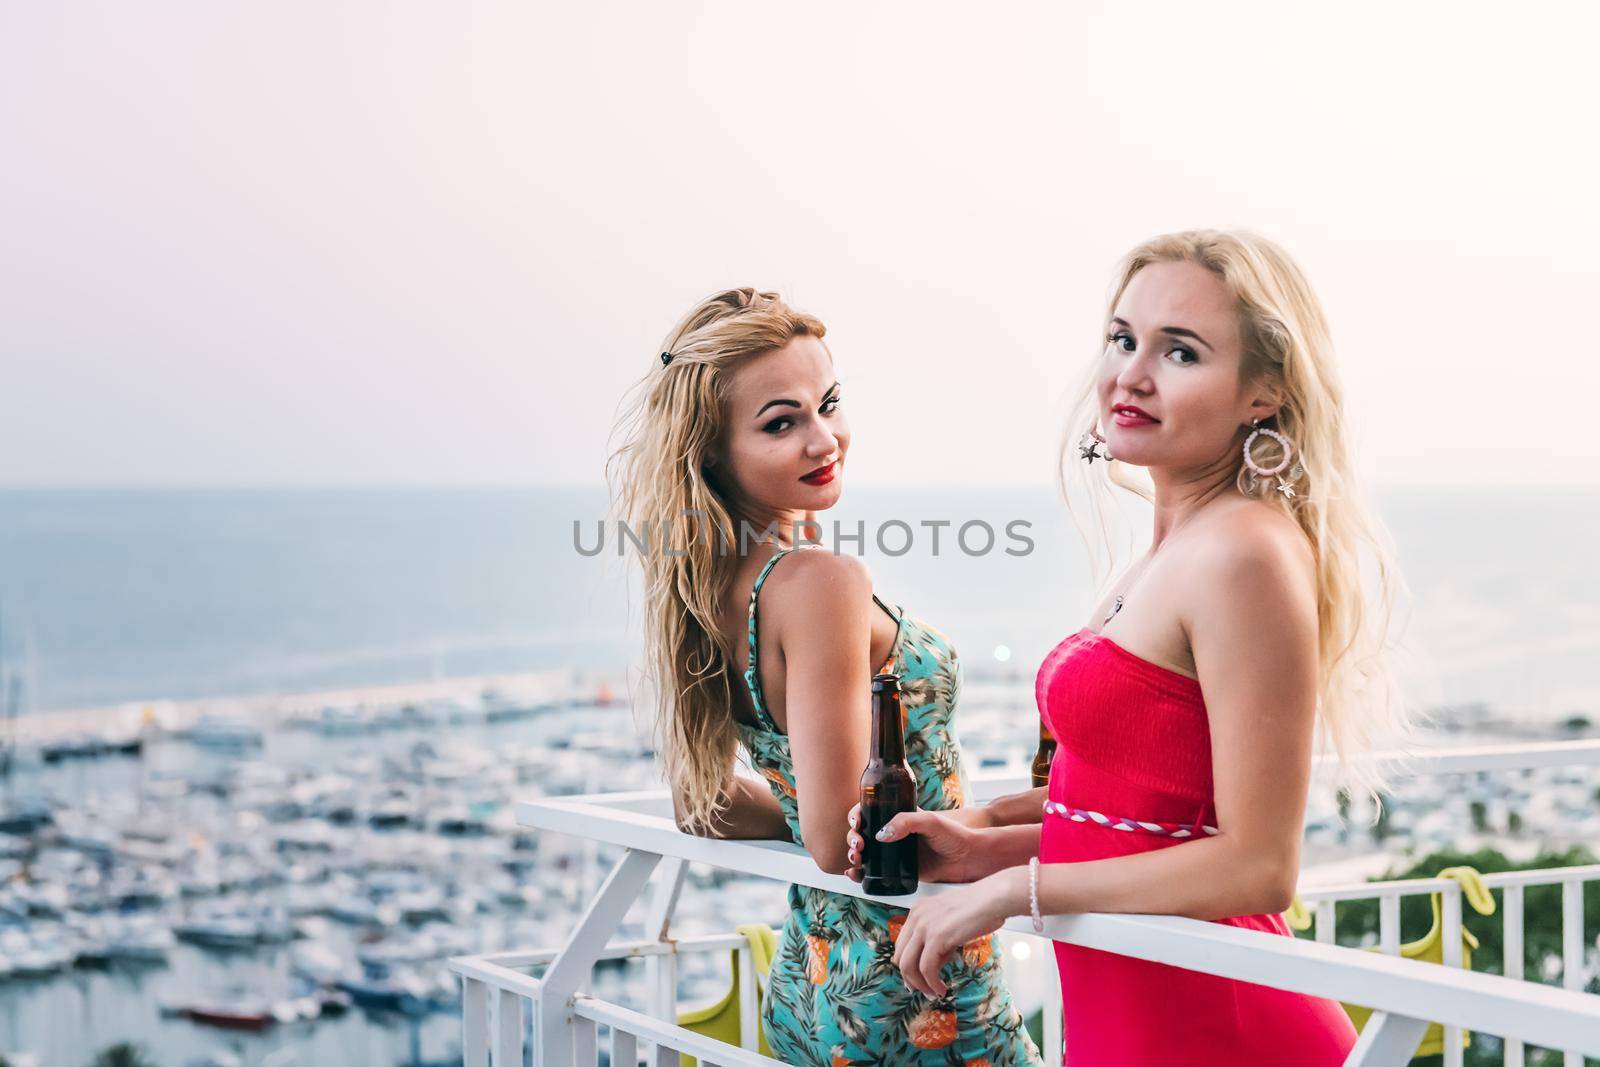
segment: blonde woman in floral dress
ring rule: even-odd
[[[779,838],[803,845],[824,871],[843,874],[849,865],[844,832],[867,757],[871,676],[885,670],[901,675],[907,751],[922,809],[948,811],[964,806],[965,780],[952,722],[961,677],[957,655],[940,632],[879,599],[860,560],[819,546],[815,515],[838,502],[850,439],[823,324],[766,292],[736,288],[703,300],[672,332],[621,425],[624,440],[608,470],[620,513],[635,533],[647,528],[656,534],[643,553],[647,643],[660,690],[660,734],[679,824],[686,831],[723,838]],[[858,897],[791,885],[790,908],[764,996],[763,1025],[773,1054],[795,1064],[1036,1064],[1041,1062],[1005,983],[993,934],[974,938],[945,966],[946,989],[934,998],[911,989],[892,958],[906,909]],[[733,773],[741,747],[761,781]]]

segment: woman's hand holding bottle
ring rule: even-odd
[[[894,817],[885,827],[886,840],[895,840],[907,834],[917,834],[919,874],[920,880],[932,882],[971,882],[990,872],[979,868],[976,855],[980,829],[990,825],[989,817],[981,806],[945,811],[926,811],[904,812]],[[847,837],[849,865],[848,876],[859,883],[862,878],[861,866],[865,841],[859,832],[860,804],[850,810]]]

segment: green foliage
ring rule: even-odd
[[[1545,959],[1554,959],[1553,968],[1560,963],[1562,948],[1561,886],[1531,886],[1524,890],[1524,974],[1527,980],[1558,986],[1562,983],[1558,967],[1551,978],[1545,978]],[[1543,852],[1526,863],[1513,863],[1497,850],[1484,849],[1469,853],[1453,850],[1433,853],[1408,868],[1387,874],[1376,880],[1432,878],[1443,868],[1468,865],[1483,873],[1575,866],[1597,863],[1596,856],[1583,847],[1576,847],[1560,852]],[[1463,922],[1478,939],[1480,946],[1472,951],[1472,970],[1488,973],[1504,974],[1503,891],[1493,890],[1497,913],[1483,917],[1463,902]],[[1366,947],[1378,944],[1379,902],[1372,899],[1338,903],[1336,919],[1337,943],[1351,947]],[[1401,899],[1401,943],[1419,939],[1427,933],[1433,920],[1429,895],[1416,895]],[[1466,1067],[1489,1067],[1503,1063],[1503,1042],[1494,1035],[1474,1033],[1465,1057]],[[1600,881],[1584,886],[1584,924],[1586,932],[1600,927]],[[1561,1067],[1561,1054],[1529,1047],[1526,1059],[1527,1067]],[[1441,1067],[1442,1056],[1414,1058],[1412,1067]],[[1600,992],[1600,981],[1590,980],[1587,992]],[[1296,936],[1312,939],[1315,931],[1307,929]],[[1586,1064],[1600,1066],[1600,1060],[1588,1058]]]
[[[125,1041],[108,1047],[100,1052],[91,1063],[90,1067],[156,1067],[154,1061],[148,1058],[140,1046]]]
[[[1034,1048],[1045,1048],[1045,1008],[1034,1008],[1034,1012],[1022,1024],[1030,1038],[1034,1038]],[[5,1064],[0,1064],[0,1067],[5,1067]]]

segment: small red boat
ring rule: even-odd
[[[277,1021],[272,1014],[265,1012],[229,1009],[218,1007],[192,1007],[183,1008],[183,1014],[193,1022],[228,1029],[250,1031],[262,1031]]]

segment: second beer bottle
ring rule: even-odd
[[[1057,747],[1057,742],[1041,717],[1039,729],[1039,743],[1031,767],[1031,783],[1034,788],[1048,786],[1050,769]]]
[[[868,762],[861,779],[861,831],[864,842],[862,889],[871,895],[892,896],[912,894],[918,886],[917,840],[913,834],[891,842],[879,842],[875,834],[897,814],[917,810],[915,779],[906,761],[898,674],[879,674],[872,679],[872,723]]]

